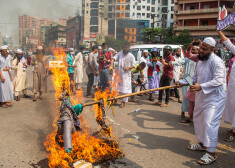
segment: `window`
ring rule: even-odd
[[[109,6],[109,11],[112,11],[112,6]]]
[[[125,13],[125,17],[130,17],[130,13]]]
[[[155,7],[152,7],[151,12],[155,12]]]
[[[145,16],[145,13],[142,13],[142,16]]]
[[[141,6],[137,6],[137,10],[141,10]]]
[[[86,6],[89,7],[89,3],[86,3]]]
[[[150,6],[147,6],[147,11],[150,11]]]
[[[90,12],[86,11],[86,15],[87,14]]]
[[[98,17],[91,17],[90,20],[90,24],[93,25],[98,25]]]
[[[172,14],[171,14],[171,18],[172,20],[174,15]]]
[[[195,6],[190,6],[190,10],[194,10],[195,8]]]
[[[171,6],[171,11],[174,11],[174,6]]]
[[[135,5],[133,5],[133,9],[135,9]]]
[[[147,15],[147,18],[150,18],[151,14],[149,12]]]
[[[174,0],[171,0],[171,4],[174,4]]]
[[[150,0],[147,0],[147,3],[150,3]]]
[[[91,12],[91,14],[89,15],[94,16],[98,16],[98,10],[94,9],[92,9]]]
[[[90,28],[90,32],[98,32],[98,26],[91,26]]]
[[[143,9],[145,9],[145,6],[142,6]]]
[[[152,0],[152,4],[155,5],[155,0]]]
[[[202,23],[203,26],[207,26],[208,25],[208,21],[206,20],[205,19]]]
[[[99,6],[99,2],[91,2],[91,8],[98,8]]]
[[[130,5],[127,5],[125,6],[126,10],[130,10]]]

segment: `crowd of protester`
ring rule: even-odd
[[[179,103],[182,103],[181,123],[194,122],[195,133],[199,143],[188,146],[188,150],[202,150],[207,152],[197,161],[201,164],[209,164],[216,160],[215,150],[217,145],[218,137],[218,131],[222,115],[224,115],[224,120],[232,124],[233,129],[228,131],[225,141],[235,141],[235,108],[232,102],[234,95],[235,87],[235,65],[233,65],[234,58],[231,59],[227,76],[226,73],[226,68],[222,59],[215,55],[213,51],[216,46],[216,42],[211,36],[201,41],[193,41],[188,47],[186,51],[185,58],[181,57],[182,48],[178,48],[174,50],[167,44],[163,49],[163,53],[161,56],[158,48],[152,48],[151,51],[146,50],[142,51],[142,57],[137,65],[134,55],[130,51],[130,43],[124,43],[122,51],[118,52],[111,48],[105,43],[100,46],[92,46],[90,54],[85,53],[85,48],[81,47],[79,52],[75,52],[73,48],[68,49],[66,60],[67,69],[71,85],[71,90],[74,92],[81,89],[83,82],[83,76],[85,72],[88,78],[86,93],[87,98],[93,98],[96,90],[116,89],[123,95],[141,91],[142,90],[159,88],[173,85],[179,87],[184,84],[190,84],[190,86],[183,86],[181,95],[179,88],[167,89],[149,93],[148,100],[161,107],[168,107],[170,100],[176,98]],[[39,92],[39,99],[42,99],[42,93],[47,91],[47,78],[49,73],[48,64],[48,58],[43,55],[43,48],[39,45],[36,56],[29,55],[26,59],[23,55],[22,50],[18,49],[14,58],[9,55],[9,50],[8,46],[2,46],[0,58],[0,75],[1,79],[0,86],[0,98],[1,106],[5,108],[12,106],[13,100],[19,101],[21,91],[24,97],[28,97],[27,92],[27,80],[26,69],[31,65],[33,68],[33,92],[34,96],[33,101],[37,101],[37,97]],[[220,30],[218,33],[225,45],[235,55],[235,48],[229,39],[228,40]],[[123,98],[119,107],[124,108],[127,102],[135,102],[135,96]],[[111,84],[114,79],[114,73],[118,73],[120,82],[116,88],[112,88]],[[15,71],[14,80],[11,71]],[[163,97],[165,94],[165,101],[163,104]],[[184,114],[188,112],[188,117]]]

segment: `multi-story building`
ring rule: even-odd
[[[46,37],[45,41],[46,47],[67,47],[66,44],[66,26],[59,25],[53,26],[51,24],[51,27],[47,29],[46,33]]]
[[[107,36],[108,34],[108,15],[107,11],[108,4],[108,0],[98,1],[100,0],[83,0],[82,3],[82,16],[81,20],[83,24],[84,23],[82,27],[81,28],[83,33],[82,34],[83,44],[85,44],[89,47],[90,46],[90,42],[95,41],[98,36]]]
[[[72,18],[67,21],[66,40],[67,48],[72,48],[79,49],[79,46],[82,39],[81,38],[81,16],[75,16],[77,17]]]
[[[174,25],[174,29],[176,33],[177,36],[182,30],[187,29],[189,30],[191,35],[201,39],[207,36],[211,36],[215,38],[220,45],[222,43],[221,42],[215,30],[216,30],[217,21],[218,17],[219,7],[225,6],[227,9],[228,13],[235,12],[234,4],[234,0],[221,0],[217,1],[213,0],[175,0],[175,6]],[[230,26],[232,27],[230,27],[223,32],[234,41],[235,35],[235,27]]]
[[[45,42],[45,37],[46,27],[52,25],[56,25],[58,24],[56,21],[45,18],[39,18],[31,16],[23,15],[25,16],[19,16],[19,40],[20,48],[21,46],[24,50],[35,51],[38,44],[39,45],[43,45]],[[59,19],[59,22],[65,26],[66,26],[66,23],[67,19]]]

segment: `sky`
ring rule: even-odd
[[[0,32],[4,35],[13,36],[14,41],[18,42],[18,21],[18,16],[21,15],[29,15],[42,18],[47,18],[51,19],[58,20],[58,18],[66,18],[69,16],[75,16],[77,9],[81,7],[80,2],[81,4],[81,0],[0,0]]]

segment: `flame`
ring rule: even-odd
[[[44,144],[48,153],[49,167],[53,168],[56,167],[61,167],[65,168],[67,167],[71,167],[71,164],[81,159],[86,160],[92,163],[97,163],[105,161],[113,158],[114,159],[123,157],[123,154],[121,150],[119,150],[119,142],[115,137],[111,137],[111,129],[109,125],[109,134],[99,134],[99,131],[96,135],[92,135],[88,123],[84,121],[83,114],[80,119],[82,131],[76,132],[72,135],[73,139],[72,143],[73,147],[72,151],[69,153],[66,152],[61,144],[63,144],[63,140],[62,136],[57,136],[57,132],[56,119],[53,123],[55,129],[52,133],[48,135],[45,143]],[[50,50],[52,50],[55,56],[57,61],[63,61],[65,67],[54,67],[50,69],[53,74],[52,79],[55,90],[55,99],[58,99],[65,90],[70,94],[70,99],[72,104],[77,104],[83,101],[83,91],[77,91],[74,95],[71,91],[70,86],[70,81],[66,66],[67,65],[66,58],[66,54],[64,48],[54,48]],[[113,89],[108,89],[103,92],[100,90],[95,93],[95,100],[97,101],[103,99],[105,107],[108,103],[107,99],[118,95],[117,89],[116,89],[120,80],[117,73],[116,73],[114,82],[111,82],[111,88]],[[96,120],[102,119],[102,110],[99,105],[94,105],[92,109],[96,115]],[[55,139],[58,138],[58,140]]]

